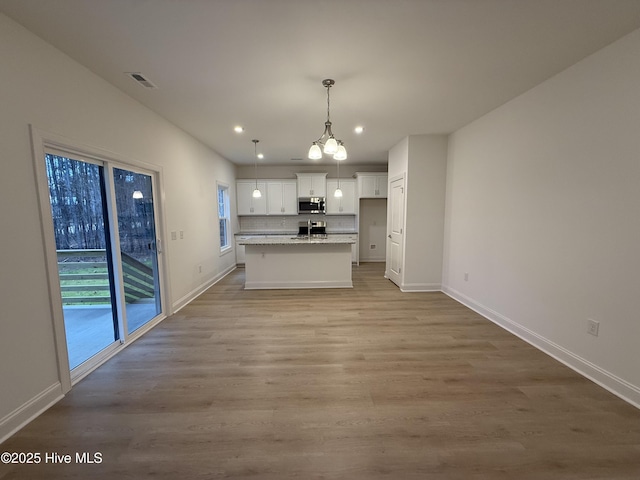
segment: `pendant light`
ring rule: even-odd
[[[342,190],[340,188],[340,174],[339,170],[340,160],[337,160],[337,188],[334,193],[334,197],[339,198],[343,196]]]
[[[257,151],[257,143],[260,141],[256,139],[251,140],[254,144],[254,152],[255,174],[255,181],[256,183],[255,188],[252,194],[253,198],[261,198],[262,194],[258,187],[257,163],[258,156]]]
[[[347,155],[344,145],[340,140],[336,140],[331,129],[332,124],[330,120],[330,89],[336,82],[332,79],[326,79],[322,81],[323,86],[327,89],[327,119],[325,123],[324,131],[320,138],[312,143],[308,153],[308,158],[314,160],[318,160],[322,158],[322,154],[333,155],[335,160],[341,160],[346,159]]]

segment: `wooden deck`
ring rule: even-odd
[[[80,382],[63,400],[4,443],[1,450],[12,452],[102,453],[102,463],[85,465],[0,465],[0,479],[212,479],[219,478],[248,479],[477,480],[484,479],[623,480],[640,479],[640,411],[439,292],[404,294],[382,277],[382,264],[366,264],[353,268],[354,289],[305,291],[244,291],[243,269],[236,271]]]
[[[109,305],[99,305],[93,306],[83,305],[63,307],[70,368],[73,369],[108,346],[112,344],[114,340],[112,309]],[[154,300],[126,304],[128,327],[129,331],[133,332],[156,316],[156,305]]]

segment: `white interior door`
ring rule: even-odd
[[[387,266],[387,275],[389,279],[401,287],[402,279],[403,250],[404,238],[404,177],[390,181],[389,207],[390,215],[389,222]]]

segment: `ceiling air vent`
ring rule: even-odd
[[[157,86],[150,81],[142,74],[138,72],[125,72],[125,73],[140,85],[146,88],[157,88]]]

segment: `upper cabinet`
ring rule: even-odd
[[[256,187],[256,180],[243,179],[236,182],[237,210],[239,216],[258,215],[298,215],[297,209],[298,205],[296,187],[296,180],[258,180],[257,185],[262,195],[258,198],[253,198],[253,192]]]
[[[297,184],[295,180],[276,180],[278,181],[267,180],[267,213],[270,215],[298,215]]]
[[[266,215],[267,211],[266,188],[266,183],[263,181],[258,181],[257,186],[263,196],[256,198],[253,197],[253,192],[256,187],[256,180],[238,180],[236,184],[237,210],[237,215]]]
[[[356,181],[352,179],[340,179],[339,185],[343,194],[342,197],[335,197],[334,194],[338,186],[338,179],[327,179],[326,184],[327,188],[326,205],[326,215],[347,215],[356,214]]]
[[[382,172],[357,172],[356,175],[358,186],[358,198],[386,198],[388,190],[388,177],[386,173]]]
[[[298,197],[326,197],[326,179],[327,173],[296,173],[297,179]]]

